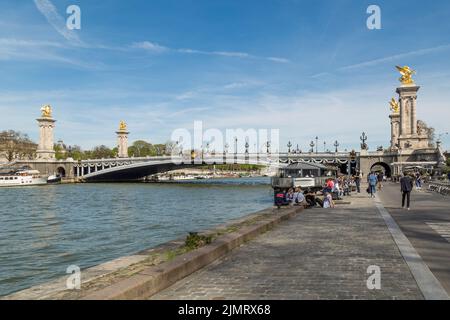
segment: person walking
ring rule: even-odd
[[[361,174],[359,171],[355,177],[354,176],[354,181],[356,185],[357,193],[361,193],[360,187],[361,181]]]
[[[367,179],[368,181],[369,186],[368,187],[368,193],[370,193],[371,198],[375,198],[376,191],[376,187],[378,180],[377,175],[373,172],[371,172]]]
[[[377,177],[378,181],[377,183],[378,191],[381,191],[382,189],[382,183],[384,178],[384,174],[385,173],[382,172],[378,173]]]
[[[410,210],[410,198],[411,192],[413,188],[413,181],[410,176],[404,173],[403,172],[403,176],[400,180],[401,189],[402,195],[402,208],[405,208],[405,201],[406,199],[407,210]]]

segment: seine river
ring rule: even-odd
[[[146,184],[142,183],[118,184],[79,184],[0,189],[0,296],[7,294],[66,275],[66,268],[70,265],[77,265],[83,269],[125,255],[129,255],[185,235],[189,232],[202,230],[267,207],[271,205],[273,196],[268,178],[243,178],[235,179],[199,180],[187,183]]]

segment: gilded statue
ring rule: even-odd
[[[51,118],[52,114],[52,110],[50,105],[47,105],[43,106],[40,110],[42,113],[42,117]]]
[[[412,75],[417,73],[416,72],[416,71],[407,66],[399,67],[401,66],[396,66],[397,70],[400,72],[401,76],[401,78],[399,79],[402,84],[407,85],[414,84],[414,80],[412,79]]]
[[[126,131],[127,129],[127,124],[122,120],[121,122],[120,120],[119,129],[121,131]]]
[[[394,113],[399,113],[400,111],[399,103],[394,99],[396,98],[392,98],[390,102],[388,103],[390,103],[391,111]]]

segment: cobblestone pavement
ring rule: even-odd
[[[203,269],[189,276],[151,298],[152,299],[312,299],[419,299],[423,298],[409,269],[393,240],[382,218],[376,209],[373,200],[363,196],[353,196],[351,205],[340,206],[335,209],[315,209],[305,210],[296,217],[279,225],[273,230],[243,245],[226,256]],[[367,285],[368,274],[366,269],[372,265],[380,266],[381,272],[381,290],[368,290]]]

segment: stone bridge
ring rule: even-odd
[[[89,182],[107,181],[112,182],[138,180],[153,174],[179,169],[210,164],[249,164],[265,166],[276,168],[292,163],[302,161],[337,166],[344,175],[349,172],[353,174],[360,170],[365,175],[375,168],[384,170],[387,176],[400,174],[405,166],[417,165],[435,167],[441,160],[439,149],[426,149],[417,151],[391,152],[387,151],[371,152],[363,150],[359,152],[315,153],[290,153],[268,154],[207,154],[193,158],[189,155],[183,156],[138,157],[84,160],[76,161],[71,159],[65,160],[46,160],[16,161],[13,165],[20,166],[26,165],[38,170],[44,174],[59,174],[67,179]]]

